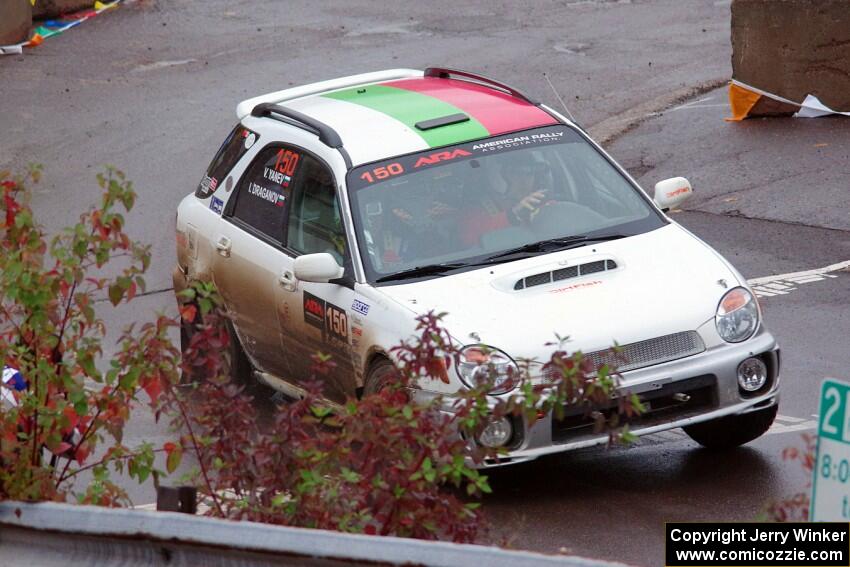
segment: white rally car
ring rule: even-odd
[[[653,200],[576,124],[511,87],[471,73],[432,67],[425,70],[390,70],[315,83],[246,100],[237,106],[239,122],[221,147],[196,191],[181,202],[177,217],[176,291],[195,279],[215,282],[232,317],[238,378],[253,377],[287,394],[298,395],[309,374],[310,354],[320,351],[333,354],[338,365],[324,387],[331,402],[380,388],[392,371],[392,347],[413,334],[417,315],[433,310],[448,313],[443,324],[465,350],[449,370],[449,381],[421,385],[435,393],[451,393],[472,383],[478,363],[494,364],[506,377],[518,360],[548,361],[555,334],[570,336],[569,349],[582,351],[596,363],[608,362],[607,348],[621,344],[623,388],[640,396],[648,410],[631,427],[639,435],[680,427],[705,447],[733,447],[757,438],[769,428],[778,410],[779,348],[762,323],[759,306],[745,279],[713,249],[663,214],[692,194],[684,177],[658,182]],[[507,463],[603,442],[582,410],[559,419],[548,416],[529,427],[520,420],[506,419],[485,430],[480,442],[508,449]],[[505,395],[511,380],[492,394]]]

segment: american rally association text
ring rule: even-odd
[[[734,542],[774,542],[786,544],[793,535],[793,542],[831,542],[845,541],[846,531],[833,530],[826,528],[796,528],[791,531],[769,530],[761,528],[752,528],[743,527],[731,529],[717,529],[708,531],[673,529],[670,533],[671,541],[683,541],[697,544],[706,543],[720,543],[725,545]]]

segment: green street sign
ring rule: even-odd
[[[810,516],[811,521],[850,521],[850,383],[827,378],[822,384],[819,408],[817,452],[813,474]]]

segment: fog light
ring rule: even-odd
[[[765,363],[759,358],[754,357],[744,360],[738,367],[737,375],[740,387],[747,392],[755,392],[764,386],[767,380],[767,368]]]
[[[513,429],[510,420],[504,417],[492,421],[486,426],[479,436],[479,441],[483,446],[491,448],[497,448],[506,445],[510,440],[513,433]]]

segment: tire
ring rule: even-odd
[[[226,324],[229,339],[228,349],[229,367],[229,377],[234,384],[250,387],[257,381],[253,378],[253,369],[240,343],[237,335],[229,319]],[[181,352],[185,352],[189,345],[192,337],[196,331],[196,322],[181,321],[180,330],[180,340]],[[192,384],[207,378],[203,371],[184,372],[181,378],[181,384]]]
[[[191,339],[195,332],[196,328],[195,323],[191,323],[186,321],[181,318],[180,325],[180,353],[185,353],[189,346]],[[180,384],[185,385],[189,385],[204,377],[197,371],[186,371],[181,369]]]
[[[253,368],[243,348],[231,322],[227,321],[227,329],[229,337],[229,375],[232,383],[238,385],[244,386],[250,389],[254,389],[255,385],[259,385],[253,375]]]
[[[695,441],[704,447],[714,450],[722,450],[731,449],[745,444],[763,435],[771,426],[778,412],[778,403],[773,406],[745,414],[728,416],[706,422],[684,427],[684,431]]]
[[[397,379],[397,369],[391,361],[383,357],[381,357],[371,364],[364,383],[363,395],[375,394],[384,389],[388,385]]]

